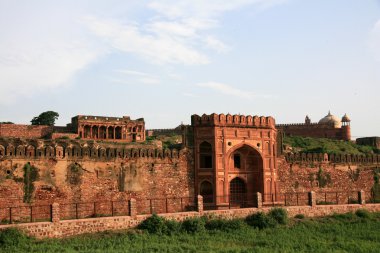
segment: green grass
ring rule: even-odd
[[[358,145],[350,141],[333,140],[324,138],[299,137],[299,136],[285,136],[283,142],[286,145],[290,147],[297,152],[319,153],[338,154],[353,154],[357,155],[376,154],[380,154],[380,150],[370,146]]]
[[[153,234],[139,230],[111,232],[106,232],[63,239],[38,240],[20,237],[13,231],[0,237],[0,252],[7,252],[128,252],[173,252],[177,253],[186,252],[324,252],[379,252],[380,244],[380,214],[360,215],[350,213],[348,214],[339,214],[323,218],[313,219],[308,218],[300,219],[290,219],[288,225],[279,225],[275,228],[270,228],[259,230],[245,224],[237,226],[233,229],[214,229],[196,233],[178,232],[171,235]]]

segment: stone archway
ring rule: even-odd
[[[265,194],[264,171],[264,164],[263,159],[259,151],[249,145],[243,144],[236,146],[229,151],[226,158],[226,164],[228,175],[232,180],[228,186],[229,188],[230,200],[231,204],[242,206],[250,206],[254,204],[254,195],[258,192]]]

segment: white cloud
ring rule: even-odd
[[[181,63],[186,65],[199,64],[205,64],[209,62],[207,56],[199,52],[183,41],[178,40],[173,36],[154,35],[150,33],[144,33],[138,25],[132,24],[124,25],[114,20],[101,20],[94,17],[88,17],[84,19],[89,28],[98,36],[102,37],[106,41],[114,48],[124,52],[137,54],[148,61],[156,64],[173,63]]]
[[[210,48],[218,52],[225,52],[229,50],[229,47],[224,44],[224,43],[217,39],[212,36],[208,36],[205,38],[205,42],[208,48]]]
[[[18,3],[10,3],[0,8],[0,84],[1,104],[10,104],[25,97],[31,97],[36,94],[58,89],[67,84],[72,80],[73,76],[103,55],[104,51],[97,43],[93,41],[79,28],[75,18],[69,15],[65,16],[60,8],[44,10],[26,2],[22,9]]]
[[[242,98],[249,99],[251,99],[256,96],[255,95],[253,92],[241,90],[233,87],[229,85],[223,83],[215,82],[203,82],[205,83],[201,83],[197,84],[197,86],[211,89],[223,94],[228,95],[230,95]]]
[[[114,71],[126,75],[127,78],[123,78],[123,80],[111,78],[110,80],[117,83],[134,83],[136,82],[144,84],[157,84],[161,82],[159,78],[157,76],[144,72],[134,70],[124,69],[119,69]]]
[[[231,1],[209,0],[205,1],[201,0],[164,0],[160,1],[152,1],[146,5],[156,13],[145,22],[133,23],[129,22],[125,23],[125,20],[106,19],[93,16],[88,16],[84,18],[84,22],[92,32],[104,40],[113,48],[126,53],[131,53],[143,58],[150,63],[159,64],[173,64],[196,65],[206,64],[211,62],[204,49],[210,49],[220,52],[226,52],[228,48],[223,42],[210,34],[210,29],[216,28],[219,22],[218,19],[224,12],[234,10],[249,5],[254,5],[258,8],[266,8],[284,2],[284,0],[237,0]]]
[[[370,48],[372,52],[373,52],[377,61],[380,61],[380,20],[378,20],[375,24],[370,34]]]
[[[236,0],[232,1],[210,0],[205,1],[203,0],[182,0],[178,1],[172,0],[162,0],[158,1],[151,2],[148,6],[163,15],[171,19],[187,17],[211,17],[219,15],[224,12],[234,10],[240,8],[244,6],[253,4],[261,8],[265,8],[270,7],[284,2],[287,0]]]

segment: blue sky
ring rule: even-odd
[[[190,123],[190,114],[219,113],[262,115],[273,115],[278,123],[290,123],[303,122],[307,113],[314,123],[327,114],[328,110],[340,118],[345,112],[352,118],[352,137],[380,135],[379,95],[380,91],[380,0],[323,0],[315,1],[293,0],[241,0],[227,1],[217,0],[135,1],[131,0],[85,1],[12,1],[0,0],[0,120],[28,124],[33,117],[46,110],[54,110],[61,114],[57,125],[64,125],[69,122],[71,117],[80,114],[118,116],[129,115],[133,118],[145,117],[147,128],[170,128],[182,123]]]

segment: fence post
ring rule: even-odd
[[[262,208],[263,201],[262,200],[262,194],[259,192],[258,191],[255,195],[255,203],[257,208]]]
[[[365,193],[362,189],[361,191],[358,191],[358,200],[359,204],[364,205],[366,204],[365,199]]]
[[[135,217],[137,216],[137,212],[136,199],[132,198],[128,201],[129,203],[129,214],[131,217]]]
[[[199,195],[197,197],[197,211],[202,214],[204,209],[203,206],[203,196]]]
[[[51,206],[51,221],[54,223],[56,223],[60,221],[60,210],[59,203],[53,203]]]
[[[308,197],[309,203],[310,206],[315,207],[316,205],[316,195],[314,191],[312,191],[308,193]]]

